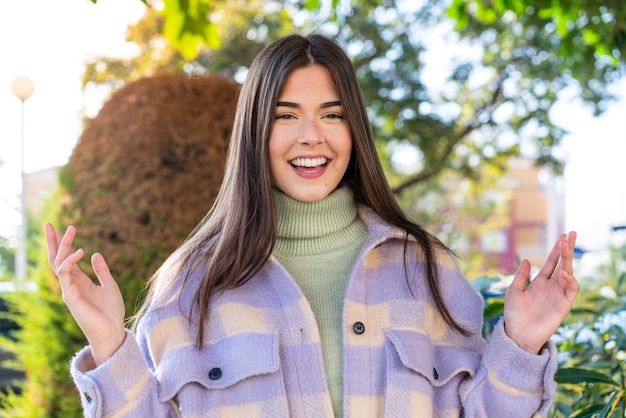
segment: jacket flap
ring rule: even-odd
[[[194,346],[187,346],[170,352],[157,367],[155,374],[159,382],[159,397],[161,401],[167,401],[173,398],[186,383],[198,383],[209,389],[224,389],[250,377],[275,372],[279,367],[278,335],[273,333],[242,333],[205,346],[201,352]]]
[[[470,377],[474,375],[480,361],[480,354],[451,345],[434,344],[428,336],[417,330],[403,329],[385,329],[384,333],[396,351],[403,365],[408,368],[424,376],[435,387],[441,386],[447,383],[456,375],[460,373],[468,373]]]

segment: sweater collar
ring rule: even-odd
[[[278,218],[278,236],[282,238],[313,238],[330,235],[350,225],[357,216],[357,208],[354,202],[351,190],[346,187],[342,187],[329,195],[321,201],[313,202],[302,202],[292,198],[279,190],[273,189]]]
[[[275,249],[275,253],[298,253],[302,251],[294,247],[306,243],[307,251],[324,252],[353,241],[356,223],[364,226],[358,217],[357,209],[351,190],[347,187],[343,187],[328,195],[325,199],[315,202],[301,202],[290,197],[282,192],[275,189],[273,190],[278,219],[278,239]]]

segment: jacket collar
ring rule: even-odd
[[[403,240],[407,238],[407,232],[403,229],[396,226],[386,221],[370,208],[360,204],[357,209],[359,216],[367,226],[369,235],[368,241],[376,241],[376,245],[388,240],[398,239]],[[408,237],[409,241],[416,241],[414,237],[409,234]]]

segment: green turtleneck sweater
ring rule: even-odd
[[[278,238],[273,254],[296,281],[310,304],[318,324],[329,389],[335,415],[339,417],[343,415],[342,354],[342,329],[343,303],[350,275],[360,250],[366,240],[368,232],[366,226],[357,215],[357,209],[350,189],[342,187],[321,201],[311,203],[298,201],[275,189],[274,195],[278,216]]]

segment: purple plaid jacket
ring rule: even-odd
[[[502,323],[498,324],[488,346],[480,336],[483,301],[459,272],[453,257],[446,254],[441,257],[441,286],[444,298],[457,321],[473,333],[467,338],[446,325],[433,304],[414,243],[409,244],[406,273],[403,258],[404,232],[384,222],[369,209],[359,208],[359,215],[368,226],[369,236],[353,269],[344,303],[343,322],[344,417],[518,417],[547,416],[554,395],[555,349],[550,342],[539,355],[525,352],[505,335]],[[86,417],[332,417],[332,412],[317,325],[310,306],[295,282],[273,257],[254,278],[239,288],[227,291],[212,301],[209,321],[205,329],[205,345],[201,351],[195,347],[196,324],[190,325],[186,317],[199,275],[183,291],[181,300],[142,317],[136,336],[129,331],[123,345],[113,357],[96,369],[87,346],[72,361],[71,372],[79,390]]]

